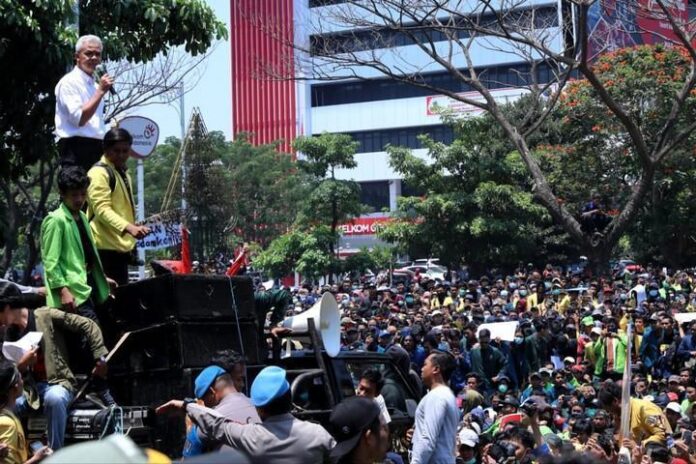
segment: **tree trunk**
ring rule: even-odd
[[[4,246],[2,259],[0,261],[0,271],[3,275],[12,266],[12,260],[17,244],[18,218],[17,217],[18,211],[15,199],[15,192],[12,192],[10,185],[7,181],[3,181],[0,185],[5,196],[7,208],[7,229],[4,233]]]
[[[591,248],[588,257],[591,269],[594,277],[607,276],[611,276],[611,268],[610,270],[609,262],[614,245],[608,243],[603,241],[596,246]]]

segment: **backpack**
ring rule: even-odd
[[[110,190],[112,194],[115,189],[116,183],[115,173],[114,173],[112,168],[108,164],[101,162],[103,161],[99,161],[94,164],[94,166],[103,167],[107,172],[109,180],[109,184]]]

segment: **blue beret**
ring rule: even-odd
[[[289,384],[286,378],[286,371],[280,367],[274,366],[268,366],[261,370],[253,382],[251,389],[251,402],[256,407],[262,407],[285,394],[290,388]]]
[[[194,393],[197,399],[202,398],[217,378],[222,375],[227,373],[225,370],[218,366],[208,366],[196,377],[194,385]]]

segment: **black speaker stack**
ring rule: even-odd
[[[110,375],[114,393],[118,402],[131,405],[156,405],[171,398],[193,396],[193,381],[198,373],[210,363],[211,356],[218,350],[233,349],[245,355],[249,364],[261,363],[258,325],[254,309],[253,288],[251,278],[199,275],[165,275],[137,282],[117,289],[110,313],[112,321],[109,326],[116,329],[107,334],[107,343],[112,347],[124,332],[132,332],[110,363]]]

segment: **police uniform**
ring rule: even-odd
[[[321,463],[330,461],[329,454],[335,443],[333,437],[320,425],[300,420],[288,413],[268,417],[259,424],[244,425],[230,421],[212,409],[191,403],[186,406],[186,412],[195,424],[210,438],[247,454],[253,463],[280,462],[290,464]],[[265,406],[286,394],[289,389],[285,370],[276,366],[268,366],[259,373],[252,385],[251,394],[252,404],[258,408]]]

